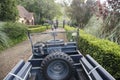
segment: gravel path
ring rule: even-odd
[[[31,54],[31,48],[28,40],[23,42],[19,44],[18,44],[15,46],[4,51],[0,53],[0,80],[2,80],[5,75],[13,68],[18,61],[22,59],[27,60]]]
[[[4,80],[3,79],[8,73],[15,65],[18,61],[22,59],[26,61],[27,61],[27,60],[31,55],[32,54],[31,51],[31,46],[28,40],[25,40],[27,41],[22,41],[24,42],[20,43],[13,47],[9,48],[6,50],[0,53],[0,80]],[[56,31],[63,31],[63,29],[59,29]],[[48,30],[48,32],[50,31],[52,30]],[[60,38],[63,36],[59,36]],[[41,36],[40,38],[42,38]]]

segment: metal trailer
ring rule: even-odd
[[[45,42],[38,42],[34,44],[31,38],[31,34],[28,34],[31,43],[33,55],[29,58],[27,62],[26,62],[22,60],[12,69],[4,79],[5,80],[115,80],[115,78],[113,77],[99,64],[89,55],[83,56],[78,49],[78,43],[77,45],[78,40],[79,32],[78,30],[76,31],[71,31],[71,32],[75,33],[73,35],[74,37],[76,33],[77,34],[76,38],[74,40],[75,41],[65,42],[61,39],[56,39],[56,37],[58,34],[59,33],[66,33],[65,31],[63,32],[56,32],[56,31],[45,33],[39,33],[42,34],[52,34],[53,36],[53,40],[49,40]],[[70,32],[66,35],[69,36],[70,34]],[[76,39],[76,42],[75,40]]]

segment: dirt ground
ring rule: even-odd
[[[27,40],[26,41],[22,41],[24,42],[18,44],[13,47],[9,48],[6,50],[1,52],[0,55],[0,80],[4,80],[3,79],[17,63],[19,61],[22,59],[26,61],[27,61],[27,60],[32,54],[30,42]],[[44,39],[49,37],[45,36],[47,37],[43,36],[41,36],[40,39],[41,39],[45,38]],[[63,31],[63,29],[57,29],[57,31]],[[64,36],[58,35],[59,39],[60,38]],[[46,31],[48,32],[52,31],[50,30]],[[36,37],[35,35],[34,37]]]

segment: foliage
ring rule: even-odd
[[[49,28],[51,27],[47,26],[49,27],[43,26],[38,25],[40,26],[36,25],[38,26],[31,26],[31,28],[26,28],[29,27],[23,24],[17,23],[8,22],[4,22],[6,23],[0,23],[0,51],[1,51],[9,47],[16,45],[16,44],[21,42],[27,39],[27,35],[26,34],[28,30],[31,30],[31,32],[40,32],[44,31]]]
[[[3,48],[8,46],[8,41],[9,39],[6,35],[2,30],[3,30],[2,26],[5,24],[1,23],[0,24],[0,50],[4,49]]]
[[[76,25],[82,28],[86,25],[92,15],[91,10],[90,12],[92,5],[91,7],[92,3],[93,5],[92,0],[88,0],[91,2],[86,3],[85,4],[83,0],[73,0],[71,6],[70,7],[68,6],[66,10],[67,11],[67,15],[72,19],[72,23],[73,21],[75,25],[78,24]]]
[[[100,0],[97,0],[92,8],[92,12],[96,15],[97,19],[98,20],[94,20],[92,21],[92,17],[86,26],[84,30],[93,35],[100,38],[107,39],[109,40],[117,43],[120,44],[120,35],[119,37],[120,33],[120,10],[118,6],[119,4],[118,0],[107,0],[107,2],[101,3]],[[103,23],[99,24],[101,21],[101,19]],[[88,25],[91,23],[92,22],[92,25]],[[96,24],[96,25],[94,24],[95,22]],[[96,23],[97,22],[99,23]],[[94,27],[95,26],[97,27]]]
[[[105,38],[117,43],[120,44],[120,35],[119,37],[120,33],[120,12],[119,3],[120,5],[119,0],[108,0],[102,4],[101,5],[100,0],[98,0],[96,3],[97,9],[95,10],[95,14],[96,12],[98,17],[103,19],[103,24],[100,35],[100,38]]]
[[[38,24],[42,23],[43,24],[45,20],[52,20],[55,16],[60,15],[61,15],[60,8],[60,6],[58,4],[54,3],[54,0],[16,0],[20,3],[17,4],[20,4],[24,6],[28,11],[36,13],[34,14],[35,18],[35,23]]]
[[[100,17],[99,19],[95,16],[97,15],[93,15],[90,19],[86,25],[84,29],[85,32],[93,35],[97,37],[98,39],[101,35],[99,34],[101,34],[101,30],[103,25],[103,21]]]
[[[16,1],[14,0],[0,0],[0,21],[16,21],[18,15],[18,11],[16,5]]]
[[[43,25],[29,25],[28,28],[37,28]]]
[[[39,26],[35,27],[34,25],[34,28],[29,28],[28,30],[31,32],[41,32],[46,31],[44,30],[51,28],[46,26],[41,26],[37,27]]]
[[[109,15],[104,21],[103,28],[102,29],[101,36],[99,37],[104,38],[110,39],[109,40],[117,43],[120,44],[120,35],[119,37],[120,33],[120,17],[119,19],[118,15]],[[112,20],[112,18],[117,18],[114,20]],[[120,16],[120,15],[119,14],[119,16]],[[112,17],[113,16],[115,17]]]
[[[9,38],[10,40],[9,41],[9,45],[13,45],[18,43],[26,39],[26,35],[27,29],[25,25],[23,24],[17,23],[7,22],[7,24],[6,22],[4,26],[3,24],[3,32],[5,32]]]
[[[85,33],[84,31],[80,30],[79,46],[80,52],[84,54],[84,55],[89,54],[96,60],[109,72],[117,79],[120,78],[120,66],[119,68],[120,64],[120,46],[114,43],[107,40],[99,39],[91,35]],[[72,30],[75,28],[67,27],[64,29],[68,30]]]

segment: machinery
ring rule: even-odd
[[[60,31],[54,30],[49,32],[35,33],[28,33],[28,36],[31,43],[32,49],[32,53],[33,53],[27,62],[26,62],[22,60],[12,69],[4,79],[5,80],[116,80],[99,64],[89,55],[83,56],[78,49],[78,45],[77,43],[79,39],[79,30],[71,31]],[[64,39],[61,39],[62,38]]]

